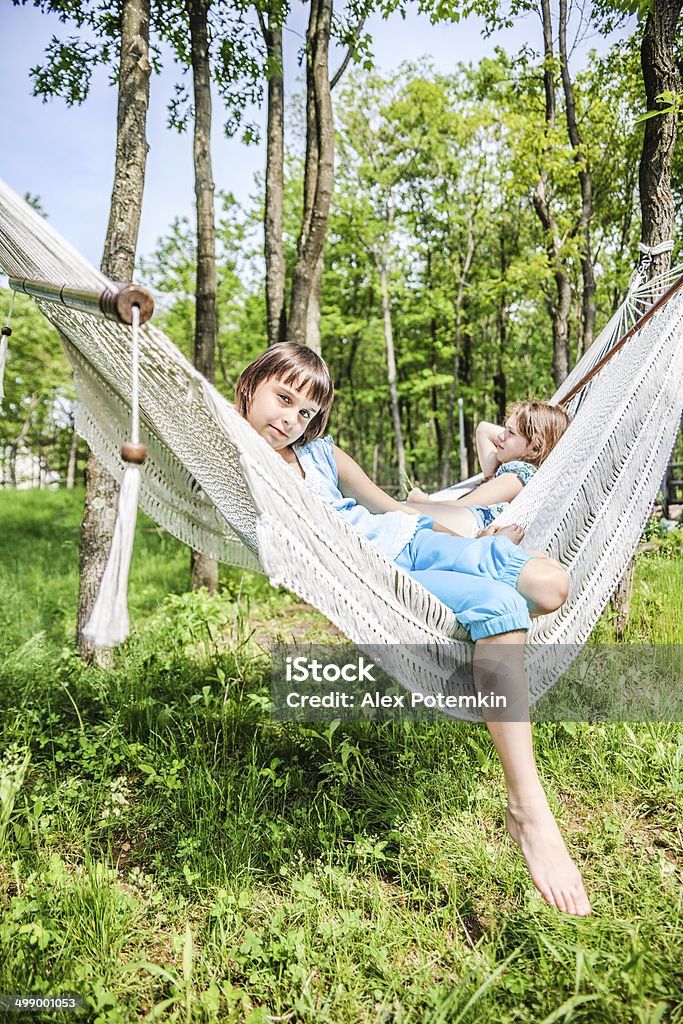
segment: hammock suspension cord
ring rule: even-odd
[[[14,291],[11,292],[10,303],[6,324],[1,328],[0,343],[0,402],[2,402],[4,395],[4,374],[6,363],[8,347],[8,339],[12,333],[10,325],[15,295]]]
[[[560,405],[565,406],[578,394],[582,391],[585,387],[601,370],[637,331],[641,329],[644,325],[679,289],[683,284],[683,275],[673,283],[602,358],[595,365],[560,401]],[[672,248],[674,243],[662,243]],[[669,251],[667,248],[661,251]],[[648,264],[652,262],[650,257]],[[639,263],[639,267],[643,264]]]

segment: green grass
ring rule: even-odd
[[[139,525],[130,591],[134,636],[117,655],[116,671],[83,666],[73,651],[80,494],[1,491],[0,672],[3,711],[0,742],[0,993],[82,993],[87,1005],[81,1019],[107,1024],[141,1020],[228,1022],[283,1020],[328,1024],[455,1024],[459,1022],[629,1024],[683,1020],[681,809],[683,805],[683,729],[675,724],[536,726],[539,767],[571,850],[580,860],[596,912],[591,919],[573,920],[551,912],[537,895],[503,828],[501,773],[484,728],[464,724],[308,726],[272,722],[264,708],[269,663],[258,647],[275,633],[329,637],[324,620],[260,579],[225,569],[220,598],[186,594],[189,554],[143,519]],[[650,643],[680,641],[681,558],[677,539],[667,539],[639,561],[630,639]],[[600,639],[611,639],[608,618],[598,630]]]

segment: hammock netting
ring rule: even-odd
[[[140,505],[156,522],[194,549],[219,560],[266,573],[273,585],[282,585],[319,609],[361,649],[386,645],[381,667],[407,688],[430,693],[471,692],[471,643],[452,611],[384,557],[317,497],[246,423],[224,397],[200,375],[161,331],[148,322],[140,329],[140,398],[141,438],[150,450],[141,474]],[[683,409],[682,292],[682,288],[636,332],[574,402],[575,418],[554,451],[498,521],[519,523],[527,529],[523,546],[547,552],[568,568],[572,582],[569,598],[558,612],[535,619],[525,651],[530,703],[537,701],[564,671],[590,633],[635,551],[668,463]],[[131,372],[131,329],[41,300],[34,301],[59,331],[75,373],[78,430],[115,478],[121,479],[124,467],[119,454],[130,424]],[[0,265],[11,277],[34,278],[100,292],[110,283],[4,183],[0,182]],[[635,279],[626,301],[553,399],[558,402],[598,361],[665,282]],[[458,712],[459,717],[478,718],[476,713]]]

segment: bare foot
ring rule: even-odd
[[[506,811],[506,824],[510,835],[520,848],[535,886],[548,903],[563,912],[578,916],[588,916],[591,912],[591,907],[579,870],[571,858],[549,806],[544,797],[533,804],[513,812],[509,806]]]
[[[493,535],[507,537],[515,544],[520,544],[524,536],[525,532],[523,528],[516,524],[511,524],[507,526],[497,526],[493,524],[478,532],[477,538]]]
[[[413,502],[417,502],[430,501],[430,495],[417,487],[413,487],[409,493],[406,500],[408,503]]]

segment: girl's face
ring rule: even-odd
[[[525,438],[517,432],[516,421],[516,417],[511,417],[507,422],[504,428],[495,440],[497,459],[501,464],[515,460],[523,459],[527,449],[527,442]]]
[[[319,411],[319,406],[309,398],[306,392],[284,384],[275,376],[261,382],[256,388],[246,418],[249,423],[274,450],[280,451],[294,444],[302,435],[311,421]]]

